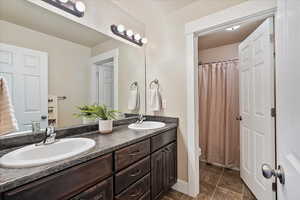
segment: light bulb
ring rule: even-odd
[[[127,36],[130,37],[133,35],[133,31],[131,30],[127,30],[126,33]]]
[[[66,3],[70,0],[59,0],[60,3]]]
[[[75,6],[76,10],[82,13],[85,12],[86,7],[84,3],[80,1],[76,1]]]
[[[148,42],[148,39],[146,38],[142,38],[141,41],[144,45],[145,44]]]
[[[117,31],[121,33],[122,33],[126,30],[125,29],[124,25],[120,24],[117,26]]]
[[[240,25],[238,25],[228,28],[225,29],[228,31],[232,31],[236,30],[240,28]]]
[[[135,34],[134,37],[135,40],[138,41],[142,38],[141,37],[140,34]]]

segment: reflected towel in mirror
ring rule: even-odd
[[[138,87],[134,87],[136,88],[131,88],[129,91],[128,106],[128,110],[131,111],[135,111],[139,110],[140,106],[140,95]]]
[[[9,92],[8,87],[8,85],[6,81],[3,77],[0,77],[0,135],[3,135],[9,133],[14,132],[18,130],[17,119],[16,121],[14,110]]]

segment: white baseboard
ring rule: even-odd
[[[185,181],[178,179],[177,178],[177,182],[172,188],[177,191],[183,193],[187,195],[189,195],[188,192],[189,194],[188,189],[188,183]]]

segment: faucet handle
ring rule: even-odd
[[[49,136],[53,134],[54,134],[55,130],[55,127],[53,126],[48,126],[46,129],[46,135]]]

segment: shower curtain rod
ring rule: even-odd
[[[227,60],[214,62],[203,63],[199,62],[198,65],[198,66],[203,65],[217,63],[227,62],[240,60],[237,58],[234,59]]]

